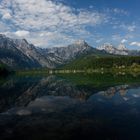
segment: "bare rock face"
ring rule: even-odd
[[[75,57],[79,54],[85,53],[91,49],[93,48],[91,47],[84,41],[77,41],[72,44],[65,47],[56,47],[48,49],[47,48],[47,53],[50,54],[52,54],[56,57],[60,57],[63,61],[71,59]]]
[[[34,67],[38,67],[41,65],[36,61],[31,59],[21,51],[20,52],[19,45],[20,44],[16,43],[17,42],[13,39],[11,39],[3,35],[0,35],[0,61],[1,61],[5,64],[6,64],[11,67],[18,68],[27,68]]]
[[[86,53],[88,51],[93,48],[88,45],[85,41],[78,41],[74,43],[71,45],[64,47],[60,47],[48,48],[44,49],[35,47],[33,44],[29,44],[26,39],[13,39],[9,38],[4,35],[0,35],[0,61],[1,61],[11,67],[16,68],[30,68],[43,67],[54,68],[59,65],[65,64],[66,62],[71,60],[71,59],[76,57],[77,55]]]
[[[26,39],[13,39],[9,38],[4,35],[0,34],[0,61],[5,64],[15,69],[15,68],[19,69],[24,68],[22,69],[29,68],[39,68],[41,67],[54,68],[58,66],[63,65],[81,55],[89,54],[89,53],[102,55],[110,53],[110,54],[121,55],[140,55],[140,51],[131,51],[126,48],[124,44],[120,44],[117,48],[112,45],[108,43],[106,43],[96,49],[87,44],[84,40],[79,40],[70,45],[64,47],[42,48],[35,47],[33,44],[29,44]]]
[[[123,51],[128,51],[128,50],[125,45],[121,43],[118,47],[118,50]]]
[[[106,43],[96,48],[99,50],[103,50],[107,52],[108,53],[118,55],[130,55],[135,56],[133,55],[138,56],[140,55],[140,51],[135,50],[131,50],[127,49],[125,45],[124,44],[120,44],[118,45],[120,46],[116,47],[109,43]]]

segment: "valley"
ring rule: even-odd
[[[131,72],[131,71],[135,72],[140,71],[140,58],[139,51],[132,50],[128,50],[125,46],[121,44],[118,48],[116,48],[112,45],[108,44],[104,44],[104,45],[100,47],[94,48],[92,46],[88,45],[88,43],[83,40],[79,40],[70,45],[63,47],[44,48],[40,48],[28,43],[27,40],[23,39],[12,39],[1,34],[0,37],[0,62],[8,67],[13,71],[24,71],[30,73],[30,72],[39,73],[43,72],[54,73],[63,73],[86,72],[93,72],[120,71]]]

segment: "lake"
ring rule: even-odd
[[[113,74],[98,74],[100,73],[88,74],[81,73],[77,74],[40,75],[14,75],[0,79],[0,140],[14,139],[33,140],[67,140],[74,139],[115,140],[139,140],[140,138],[140,75],[136,74],[127,74],[123,73]]]

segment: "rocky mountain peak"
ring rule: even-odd
[[[29,44],[27,40],[26,39],[22,39],[23,42],[27,44]]]
[[[124,44],[121,44],[117,47],[116,47],[109,43],[106,43],[96,48],[99,50],[103,50],[107,52],[107,53],[119,55],[128,55],[128,50],[125,46]]]
[[[78,40],[74,42],[75,45],[79,45],[82,46],[87,45],[86,41],[84,40]]]
[[[21,45],[25,44],[23,45],[29,45],[28,41],[25,39],[13,39],[13,41],[17,44],[21,44],[19,45],[23,44]]]
[[[121,43],[118,47],[118,50],[127,51],[128,50],[125,45]]]
[[[3,34],[0,34],[0,38],[5,38],[7,37]]]
[[[79,40],[75,42],[74,43],[64,47],[60,47],[48,48],[42,49],[44,48],[38,48],[33,45],[29,43],[28,43],[26,39],[14,39],[4,36],[6,35],[0,34],[0,61],[9,66],[15,68],[25,68],[42,67],[55,68],[55,67],[66,63],[80,56],[81,55],[92,54],[90,53],[96,54],[100,54],[105,55],[103,54],[108,53],[120,55],[139,55],[139,52],[133,51],[133,52],[126,49],[126,47],[122,44],[120,44],[118,48],[109,43],[106,43],[96,49],[92,47],[85,42],[85,40]],[[100,50],[104,50],[105,51],[100,51]]]
[[[84,40],[78,40],[73,43],[74,44],[68,45],[68,48],[75,52],[76,50],[76,52],[80,52],[87,51],[92,48],[89,44],[88,46],[88,43]]]
[[[111,51],[116,49],[112,44],[108,43],[104,43],[104,44],[96,48],[99,50],[104,50]]]

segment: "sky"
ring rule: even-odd
[[[28,42],[40,47],[44,48],[49,47],[64,46],[72,43],[77,40],[85,40],[90,45],[94,47],[100,46],[105,43],[110,43],[117,47],[121,43],[125,44],[127,48],[132,49],[140,49],[140,10],[139,6],[140,4],[140,0],[0,0],[0,33],[8,36],[14,38],[25,38]]]

